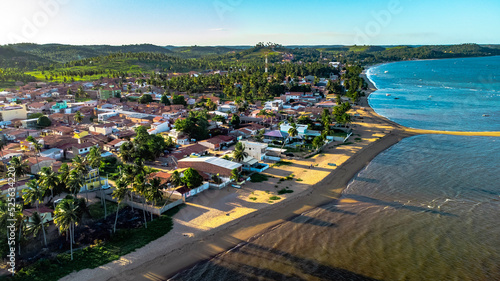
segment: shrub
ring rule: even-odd
[[[268,199],[273,200],[279,200],[282,198],[277,196],[276,196],[272,196]]]
[[[279,196],[280,195],[289,193],[293,193],[295,191],[288,189],[282,189],[278,191]]]
[[[250,178],[250,181],[253,182],[260,182],[267,181],[269,177],[267,176],[262,174],[256,173],[257,174],[252,174]]]

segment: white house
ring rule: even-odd
[[[258,160],[258,161],[262,161],[266,155],[268,144],[255,142],[245,141],[241,141],[241,142],[244,146],[244,151],[250,156]]]
[[[238,108],[237,107],[236,105],[226,104],[225,105],[221,105],[218,110],[222,112],[236,113]]]
[[[162,132],[166,132],[170,131],[170,125],[168,121],[164,121],[162,122],[158,122],[151,124],[151,128],[148,131],[149,134],[157,134]]]
[[[40,152],[40,156],[44,157],[51,158],[58,160],[60,160],[62,159],[64,155],[64,150],[62,149],[56,148],[53,148]]]

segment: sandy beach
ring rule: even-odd
[[[349,140],[352,144],[344,145],[330,144],[321,153],[309,159],[293,160],[293,164],[271,168],[263,173],[271,177],[267,181],[260,183],[246,183],[241,190],[230,188],[219,190],[210,190],[191,199],[174,217],[174,228],[164,236],[133,252],[122,257],[118,260],[100,267],[72,273],[60,280],[164,280],[183,269],[191,266],[198,262],[212,257],[271,229],[295,216],[339,198],[341,193],[358,171],[364,167],[377,155],[402,139],[418,133],[407,131],[397,124],[376,114],[368,105],[367,97],[363,97],[358,105],[354,106],[350,113],[359,115],[353,123],[354,133]],[[269,200],[270,196],[277,195],[277,191],[287,187],[295,192],[277,196],[282,199],[274,201]],[[294,174],[294,179],[279,182],[280,178]],[[376,90],[373,84],[363,76],[370,83],[368,94]],[[328,165],[333,162],[336,166]]]
[[[420,130],[406,128],[375,113],[368,103],[368,96],[376,89],[364,72],[361,76],[370,84],[366,97],[362,97],[358,105],[354,106],[350,113],[358,115],[352,124],[354,131],[347,145],[330,144],[325,147],[321,153],[308,159],[294,160],[292,165],[269,168],[264,174],[270,176],[267,181],[260,183],[246,183],[242,189],[227,188],[220,190],[210,190],[194,197],[173,217],[175,227],[164,236],[133,252],[122,257],[118,260],[94,269],[88,269],[73,273],[61,279],[65,281],[104,280],[165,280],[185,268],[192,266],[198,262],[215,256],[255,237],[302,213],[337,199],[354,176],[370,162],[377,155],[406,137],[419,134],[442,134],[500,136],[500,132],[453,132]],[[295,192],[282,195],[277,195],[277,190],[287,188]],[[294,179],[280,182],[279,179],[292,174]],[[280,196],[279,200],[269,201],[273,195]]]

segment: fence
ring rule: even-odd
[[[129,201],[128,200],[123,202],[124,203],[131,207],[143,210],[143,209],[147,211],[148,212],[152,212],[153,214],[160,215],[166,211],[184,203],[184,200],[181,198],[175,201],[160,208],[155,207],[145,204]],[[112,192],[110,192],[104,196],[105,200],[111,201],[112,202],[117,202],[117,200],[113,198],[110,194]],[[100,198],[101,196],[99,192],[95,195]]]

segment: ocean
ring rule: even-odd
[[[172,280],[459,280],[500,280],[500,221],[497,216],[500,206],[500,139],[493,137],[473,137],[442,135],[421,135],[407,138],[380,154],[354,178],[343,192],[340,199],[298,216],[225,253],[200,263],[174,276]],[[490,124],[498,114],[497,110],[500,103],[495,89],[481,84],[478,75],[500,77],[500,68],[490,69],[493,60],[499,63],[500,59],[496,57],[395,63],[375,67],[371,74],[384,73],[373,80],[381,90],[370,97],[370,102],[376,111],[405,126],[426,129],[477,131],[489,131],[500,130],[498,121]],[[415,85],[408,82],[415,73],[424,73],[417,65],[427,70],[433,69],[435,74],[413,80]],[[439,109],[415,105],[428,103],[428,99],[417,99],[420,95],[431,96]],[[438,90],[440,83],[452,89],[453,93]],[[456,105],[463,99],[480,102],[480,106],[473,102]],[[451,71],[461,79],[448,80]],[[457,111],[462,111],[462,116],[455,120]],[[472,84],[481,91],[470,91]],[[392,75],[393,85],[385,75]],[[410,90],[420,88],[419,92]]]
[[[500,56],[494,57],[470,58],[398,62],[371,67],[366,74],[379,90],[369,96],[369,103],[377,113],[407,127],[423,129],[457,131],[500,131]]]

